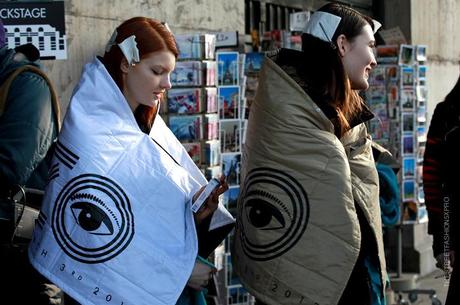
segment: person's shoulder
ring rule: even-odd
[[[447,102],[446,101],[442,101],[436,104],[433,112],[432,121],[434,121],[443,120],[449,112],[449,106]]]
[[[18,66],[16,69],[23,69],[23,71],[17,75],[13,81],[13,84],[21,87],[26,86],[38,86],[42,87],[43,86],[48,87],[47,81],[44,76],[45,72],[36,64],[28,62],[24,62],[23,64]]]

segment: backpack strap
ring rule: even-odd
[[[52,102],[52,106],[54,110],[55,120],[56,120],[58,132],[59,132],[61,126],[60,119],[60,111],[59,100],[55,89],[47,75],[43,71],[36,67],[31,65],[24,65],[13,71],[3,83],[0,87],[0,117],[3,113],[5,108],[6,101],[8,96],[9,89],[14,80],[20,73],[25,72],[32,72],[41,76],[45,80],[48,85],[50,91]]]

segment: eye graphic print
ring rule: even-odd
[[[252,225],[261,230],[276,230],[285,228],[286,224],[285,218],[279,209],[283,208],[287,215],[290,216],[288,210],[280,200],[267,192],[260,190],[256,190],[247,195],[246,200],[246,212],[248,220]]]
[[[270,168],[255,168],[248,172],[244,181],[239,199],[237,231],[243,249],[246,255],[253,260],[264,261],[276,258],[295,246],[307,228],[309,216],[309,203],[307,195],[301,184],[292,176],[279,170]]]
[[[101,235],[109,235],[113,234],[114,230],[113,226],[110,220],[108,215],[100,208],[91,203],[85,202],[78,202],[71,205],[70,207],[77,223],[85,230],[92,234]]]
[[[109,178],[93,174],[84,174],[69,180],[59,193],[55,201],[52,214],[52,225],[53,233],[58,244],[67,255],[76,260],[83,263],[93,264],[107,261],[121,253],[129,244],[134,236],[134,220],[129,200],[122,188]]]

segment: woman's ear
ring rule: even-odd
[[[337,43],[338,51],[341,57],[345,57],[344,56],[347,52],[349,48],[349,43],[345,35],[344,34],[340,34],[337,38],[336,43]]]
[[[122,73],[126,73],[127,74],[129,70],[129,66],[130,66],[128,62],[125,57],[123,57],[120,64],[120,71],[121,69]]]

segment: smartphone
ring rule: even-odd
[[[194,213],[196,213],[202,206],[206,201],[213,191],[220,186],[220,182],[217,178],[212,178],[208,183],[204,189],[192,205],[191,208]]]

